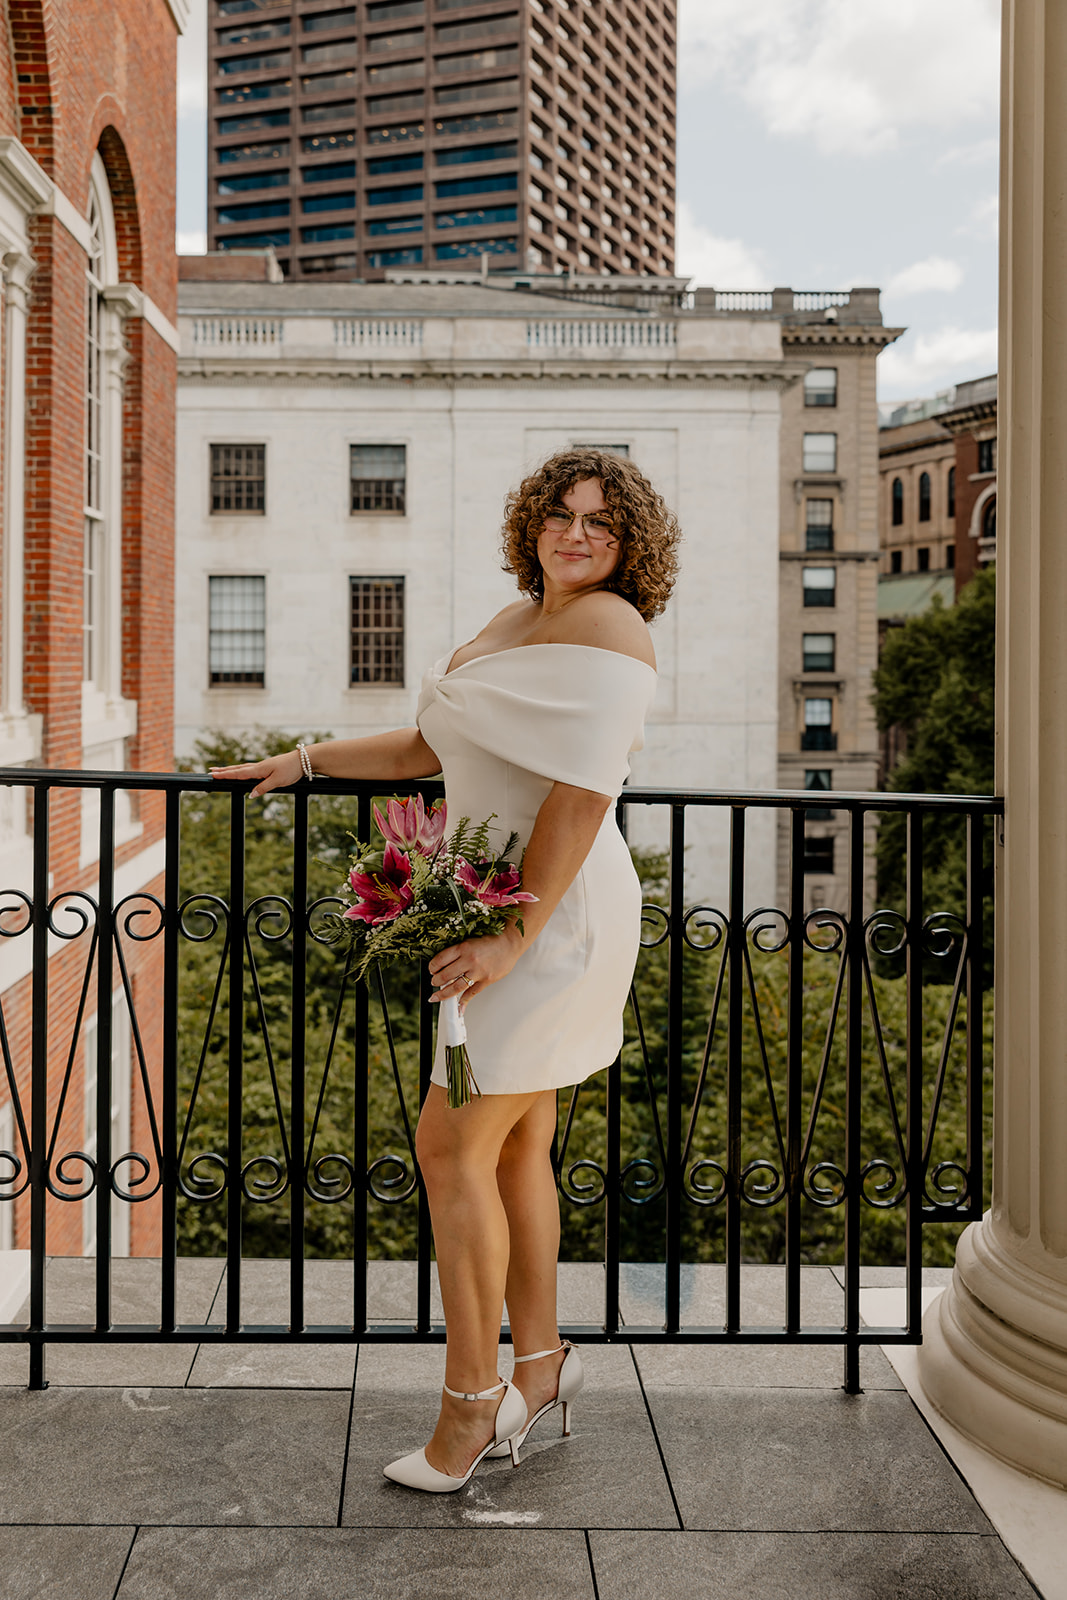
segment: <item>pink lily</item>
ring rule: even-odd
[[[483,879],[479,877],[478,871],[460,856],[456,858],[455,877],[463,887],[484,905],[498,907],[537,902],[537,896],[518,890],[521,877],[518,868],[509,864],[495,870],[490,863]]]
[[[349,874],[349,883],[359,899],[357,903],[343,913],[344,918],[361,921],[369,925],[380,925],[396,919],[414,901],[411,886],[411,865],[408,856],[388,842],[385,849],[382,870],[377,873],[364,873],[353,867]]]
[[[377,805],[373,807],[374,818],[382,837],[400,850],[416,849],[422,855],[432,857],[437,853],[444,838],[447,812],[445,802],[439,801],[427,812],[422,796],[417,795],[403,800],[394,797],[387,802],[387,818],[383,816]]]

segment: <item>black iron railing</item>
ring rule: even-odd
[[[355,985],[345,961],[322,937],[351,832],[368,838],[375,785],[323,780],[248,806],[245,788],[196,776],[37,771],[0,770],[0,783],[32,789],[33,882],[0,895],[0,952],[32,943],[29,1048],[20,1052],[5,1013],[17,991],[0,994],[0,1100],[11,1100],[12,1147],[0,1152],[0,1201],[28,1215],[29,1323],[0,1329],[0,1340],[29,1343],[31,1386],[42,1387],[48,1342],[434,1340],[444,1335],[431,1316],[431,1236],[412,1133],[432,1065],[432,1016],[425,973]],[[919,1341],[924,1226],[977,1220],[983,1205],[983,1100],[988,832],[1003,802],[980,797],[627,789],[619,803],[619,823],[645,838],[656,823],[662,844],[639,855],[648,890],[644,936],[621,1058],[561,1100],[556,1156],[566,1253],[605,1265],[602,1326],[568,1328],[572,1339],[842,1344],[847,1389],[857,1389],[860,1345]],[[121,1326],[112,1321],[111,1242],[117,1207],[153,1207],[162,1266],[158,1323]],[[45,1267],[59,1206],[95,1208],[95,1322],[90,1327],[48,1322]],[[116,807],[156,791],[165,810],[163,891],[116,894]],[[99,849],[92,892],[52,883],[52,812],[69,789],[97,797]],[[806,907],[805,841],[810,811],[824,833],[829,799],[847,864],[845,903],[835,908]],[[223,1324],[182,1324],[178,1318],[177,1261],[195,1252],[226,1256]],[[242,1319],[242,1262],[260,1253],[288,1259],[288,1323],[249,1327]],[[369,1323],[366,1264],[373,1255],[418,1262],[412,1325]],[[308,1253],[352,1261],[351,1317],[340,1325],[308,1325],[304,1309]],[[746,834],[772,811],[790,887],[785,907],[750,907]],[[875,1260],[906,1264],[907,1317],[899,1328],[866,1327],[860,1319],[860,1265]],[[880,909],[873,902],[872,844],[878,818],[904,815],[903,903]],[[654,1327],[622,1324],[619,1273],[628,1260],[661,1263],[663,1317]],[[782,1264],[785,1312],[780,1327],[745,1324],[741,1264],[754,1259]],[[113,1148],[114,1018],[128,1029],[139,1149]],[[803,1321],[801,1266],[842,1263],[845,1311],[839,1327]],[[722,907],[687,902],[687,844],[717,818],[719,836]],[[683,1322],[683,1270],[696,1261],[719,1262],[726,1296],[719,1326]],[[924,904],[924,824],[958,833],[952,904]],[[88,1151],[76,1107],[91,1012],[95,1009],[95,1148]],[[65,959],[66,1008],[50,1005],[50,973]]]

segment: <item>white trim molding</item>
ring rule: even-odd
[[[190,20],[191,8],[190,0],[164,0],[165,5],[173,20],[179,36],[184,34]]]
[[[105,300],[124,317],[141,317],[163,340],[175,354],[180,354],[180,336],[176,327],[146,293],[135,285],[123,283],[105,289]]]

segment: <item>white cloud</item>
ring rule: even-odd
[[[985,241],[997,239],[999,227],[999,197],[995,193],[985,197],[974,205],[967,220],[956,229],[957,233]]]
[[[931,256],[896,273],[887,283],[884,291],[886,295],[914,295],[933,291],[954,292],[963,280],[963,271],[957,262],[938,256]]]
[[[999,155],[999,141],[996,137],[978,140],[969,144],[953,147],[942,153],[934,164],[938,168],[949,166],[965,166],[978,165],[997,160]]]
[[[763,252],[740,239],[720,237],[697,221],[689,205],[682,201],[677,208],[676,269],[679,275],[691,277],[700,285],[730,289],[767,288],[771,283],[770,272]]]
[[[932,394],[952,384],[985,375],[996,370],[998,351],[996,327],[980,330],[956,328],[949,326],[929,334],[907,335],[884,351],[878,361],[878,390],[880,399],[903,398]]]
[[[197,255],[204,254],[207,249],[207,237],[206,230],[179,230],[176,234],[176,254],[181,255]]]
[[[737,88],[774,135],[812,138],[822,151],[864,154],[895,147],[904,131],[914,127],[958,129],[965,120],[994,116],[998,92],[999,6],[992,0],[840,0],[691,0],[681,9],[679,63],[683,91],[711,81]]]

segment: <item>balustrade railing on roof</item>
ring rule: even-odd
[[[773,304],[773,291],[715,291],[715,307],[716,311],[735,312],[758,312],[771,311]]]
[[[276,347],[282,344],[284,333],[283,319],[247,317],[220,317],[193,318],[193,342],[195,347]]]
[[[0,1207],[14,1207],[31,1260],[29,1325],[0,1327],[0,1340],[29,1343],[31,1386],[44,1384],[44,1350],[53,1342],[423,1340],[444,1336],[431,1319],[431,1237],[412,1133],[434,1060],[433,1019],[426,971],[396,969],[360,985],[322,935],[354,834],[369,839],[374,785],[322,779],[248,807],[245,786],[202,776],[5,769],[0,783],[32,790],[33,880],[0,892],[0,949],[32,951],[31,1030],[21,1046],[0,992],[0,1100],[11,1142],[0,1154]],[[841,1344],[847,1388],[857,1388],[860,1345],[920,1340],[923,1228],[978,1219],[983,1207],[985,837],[1002,802],[979,797],[626,789],[616,816],[658,823],[666,855],[644,858],[644,934],[620,1058],[578,1088],[562,1091],[555,1161],[567,1241],[605,1266],[602,1326],[566,1330],[580,1340]],[[116,1206],[152,1207],[162,1238],[159,1316],[146,1324],[113,1326],[108,1261]],[[92,1208],[98,1264],[93,1327],[48,1322],[46,1265],[51,1216],[67,1205]],[[163,895],[116,892],[116,814],[127,797],[151,790],[166,797]],[[93,797],[99,821],[97,889],[53,882],[53,851],[70,811],[53,799],[71,789]],[[201,1239],[227,1256],[224,1324],[177,1322],[177,1264]],[[859,1314],[860,1268],[874,1241],[907,1263],[907,1325],[864,1327]],[[288,1326],[243,1325],[241,1271],[247,1241],[288,1261]],[[371,1255],[417,1259],[417,1293],[410,1326],[368,1326],[366,1262]],[[308,1252],[342,1257],[351,1267],[351,1318],[342,1326],[308,1324],[304,1264]],[[785,905],[753,907],[747,887],[760,815],[775,813],[789,870]],[[903,816],[904,903],[887,909],[872,901],[869,862],[876,819]],[[658,1328],[623,1326],[618,1306],[621,1260],[661,1262],[663,1320]],[[957,901],[932,905],[924,897],[924,830],[957,829],[966,870]],[[740,1263],[756,1250],[782,1267],[782,1320],[775,1328],[745,1322]],[[810,1321],[801,1302],[801,1264],[837,1260],[844,1263],[845,1316],[837,1328]],[[683,1262],[722,1262],[725,1291],[721,1326],[687,1326],[682,1301]],[[711,826],[720,828],[724,865],[720,904],[686,898],[686,845]],[[824,865],[828,806],[848,870],[844,908],[810,909],[810,864]],[[117,1148],[110,1114],[124,1072],[142,1148]],[[95,1012],[95,1146],[87,1138],[81,1091],[88,1023]],[[49,1005],[57,951],[76,1006]],[[132,953],[148,947],[158,954],[131,979]],[[133,1041],[124,1062],[113,1053],[117,1037]]]
[[[618,320],[605,318],[593,320],[570,319],[532,320],[527,322],[526,341],[528,348],[553,352],[586,351],[602,352],[607,350],[665,352],[674,350],[676,345],[676,330],[673,322],[654,320]]]
[[[378,351],[413,351],[421,349],[423,340],[423,325],[422,320],[373,318],[367,319],[349,318],[343,319],[337,318],[333,324],[335,342],[338,347]]]

